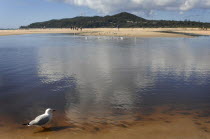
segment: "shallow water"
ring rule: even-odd
[[[209,37],[187,38],[136,38],[104,37],[76,36],[69,34],[34,34],[32,35],[24,35],[4,36],[0,37],[0,117],[5,117],[6,121],[13,121],[15,125],[22,123],[42,113],[48,107],[55,108],[58,112],[64,121],[73,123],[84,122],[88,122],[92,123],[105,120],[111,122],[116,120],[131,119],[138,113],[148,115],[153,113],[157,107],[169,107],[168,112],[175,110],[207,110],[210,105],[210,54]],[[57,120],[57,124],[62,121]]]

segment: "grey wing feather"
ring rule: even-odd
[[[44,116],[46,117],[42,117],[38,122],[37,120],[37,125],[43,125],[47,123],[47,121],[48,123],[50,119],[49,116]]]
[[[43,125],[47,123],[48,121],[49,123],[50,117],[47,115],[41,115],[37,117],[36,116],[35,120],[32,121],[28,124],[33,125]]]

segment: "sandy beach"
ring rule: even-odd
[[[50,33],[74,33],[77,35],[97,36],[114,36],[133,37],[186,37],[186,38],[203,35],[210,35],[210,30],[203,30],[199,28],[124,28],[117,30],[119,29],[113,28],[91,28],[87,29],[80,30],[62,29],[31,29],[23,30],[25,29],[11,30],[0,30],[0,36],[11,35],[31,34]]]

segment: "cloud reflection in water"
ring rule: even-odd
[[[178,81],[168,87],[170,88],[183,86],[188,87],[189,84],[200,85],[208,83],[208,79],[210,71],[210,65],[209,61],[210,57],[210,50],[207,44],[208,39],[204,38],[191,39],[171,38],[166,39],[158,38],[143,38],[139,39],[127,38],[123,40],[101,39],[100,40],[93,37],[88,40],[82,37],[78,37],[67,41],[70,46],[44,47],[39,49],[38,55],[39,59],[38,64],[38,73],[44,83],[60,82],[62,79],[75,78],[77,84],[73,90],[74,94],[76,90],[77,95],[72,95],[72,92],[66,94],[66,110],[67,116],[71,119],[86,119],[88,116],[93,115],[98,117],[108,115],[110,113],[125,112],[131,112],[137,107],[139,109],[144,102],[143,93],[148,92],[151,90],[156,90],[155,93],[160,93],[164,86],[158,86],[157,83],[170,79]],[[71,82],[65,87],[71,86]],[[198,46],[199,44],[203,44],[203,46]],[[195,80],[191,80],[193,76]],[[77,44],[76,46],[71,44]]]

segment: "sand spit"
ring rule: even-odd
[[[206,36],[210,35],[210,30],[203,30],[199,28],[124,28],[117,30],[119,29],[113,28],[89,28],[87,29],[80,30],[62,29],[30,29],[6,30],[0,30],[0,36],[12,35],[31,34],[51,33],[73,33],[77,35],[97,36],[116,36],[135,37],[186,37],[186,38],[198,36]]]

